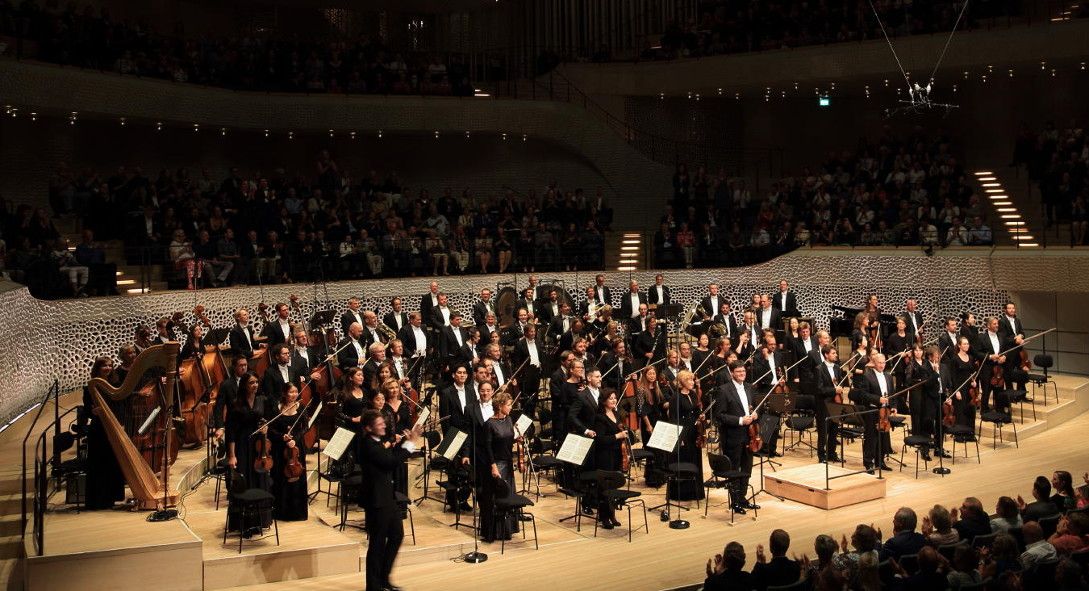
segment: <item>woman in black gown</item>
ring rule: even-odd
[[[656,366],[649,366],[644,369],[635,385],[635,411],[639,419],[641,440],[644,449],[649,449],[654,455],[648,459],[644,472],[647,486],[656,488],[661,486],[665,481],[664,469],[668,462],[667,454],[663,451],[647,447],[653,432],[654,426],[662,416],[662,391],[658,383],[658,374]]]
[[[358,461],[361,456],[363,437],[361,418],[364,410],[370,405],[363,388],[364,378],[362,371],[359,367],[351,367],[344,373],[340,396],[340,401],[337,418],[340,426],[353,432],[355,436],[350,447],[352,454],[353,461]]]
[[[497,539],[510,539],[512,532],[518,531],[517,521],[512,519],[506,523],[496,523],[491,509],[494,505],[496,494],[496,481],[501,479],[506,482],[510,490],[514,492],[514,460],[512,448],[516,440],[522,440],[517,436],[510,414],[513,407],[513,400],[509,394],[502,392],[491,399],[494,414],[485,424],[482,430],[483,444],[481,451],[484,457],[480,460],[491,476],[483,478],[481,489],[481,528],[483,541],[491,542]],[[489,382],[480,385],[483,390],[491,387]],[[482,510],[486,506],[488,511]]]
[[[896,330],[885,337],[883,352],[890,361],[888,367],[890,368],[897,363],[898,359],[894,359],[894,356],[904,352],[913,344],[909,342],[908,336],[906,332],[906,319],[902,316],[898,315],[896,319]],[[893,372],[897,385],[906,385],[906,369],[909,359],[905,359],[896,366],[896,370]]]
[[[387,422],[387,433],[399,433],[412,428],[410,407],[408,403],[404,402],[401,383],[392,377],[386,379],[381,386],[379,395],[376,399],[380,398],[382,403],[381,413]],[[408,492],[408,471],[407,464],[403,462],[394,471],[394,482],[396,490],[407,496]]]
[[[302,521],[308,519],[308,497],[306,473],[306,458],[304,438],[308,417],[307,411],[298,403],[299,393],[298,387],[293,383],[286,383],[276,411],[281,414],[269,423],[268,435],[272,446],[272,456],[275,464],[272,473],[272,492],[275,498],[273,512],[275,519],[286,521]],[[287,462],[287,454],[293,449],[298,451],[298,461],[302,468],[302,476],[292,480],[284,473]]]
[[[247,488],[259,488],[270,491],[271,484],[269,472],[255,466],[257,441],[267,438],[267,429],[264,429],[265,421],[275,415],[271,399],[259,392],[259,380],[255,374],[247,373],[240,379],[238,396],[228,414],[225,425],[225,433],[228,446],[228,466],[245,478]],[[271,524],[271,508],[260,512],[259,519],[246,523],[246,533],[253,533],[252,529],[266,527]],[[237,523],[229,528],[236,529]]]
[[[85,506],[88,510],[107,509],[125,498],[125,481],[114,451],[107,437],[99,410],[92,397],[89,386],[84,386],[83,406],[77,415],[78,425],[85,429],[87,450]],[[104,356],[96,358],[90,376],[108,379],[114,369],[114,361],[109,357]],[[120,423],[124,421],[122,404],[112,402],[109,398],[103,397]]]
[[[618,398],[615,391],[609,391],[600,397],[597,414],[594,421],[595,438],[592,449],[596,468],[602,471],[621,471],[621,447],[630,444],[626,428],[621,424],[617,410]],[[600,527],[608,529],[621,525],[615,515],[615,509],[612,504],[602,499],[598,506]]]
[[[671,461],[677,461],[678,454],[680,463],[689,463],[695,466],[696,474],[694,480],[670,481],[667,492],[668,498],[679,501],[702,500],[704,496],[703,483],[703,463],[702,448],[697,446],[696,421],[700,411],[697,406],[697,394],[695,388],[695,377],[690,371],[682,370],[674,381],[673,393],[670,398],[665,420],[682,428],[679,440],[679,452],[670,453]]]
[[[970,391],[975,385],[968,380],[977,372],[977,363],[971,352],[971,344],[968,338],[961,335],[958,339],[957,351],[952,360],[952,384],[954,388],[959,387],[952,401],[956,418],[956,425],[974,429],[976,409],[971,400]]]

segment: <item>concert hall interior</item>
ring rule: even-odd
[[[0,327],[0,551],[0,589],[415,591],[493,588],[669,590],[1089,590],[1089,453],[1079,445],[1089,428],[1089,50],[1089,2],[1081,0],[369,0],[227,0],[0,0]]]

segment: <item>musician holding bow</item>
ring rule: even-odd
[[[747,382],[747,370],[743,362],[735,361],[730,366],[730,380],[719,387],[715,412],[720,435],[720,447],[722,454],[729,459],[734,470],[743,472],[743,477],[735,480],[730,490],[732,509],[736,513],[745,514],[747,509],[758,509],[757,505],[748,500],[745,496],[752,470],[753,456],[750,446],[749,426],[758,422],[758,414],[753,410],[759,402],[757,390]]]

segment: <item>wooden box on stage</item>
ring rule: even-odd
[[[771,493],[797,502],[827,510],[886,497],[886,480],[864,473],[846,476],[832,480],[828,484],[830,490],[825,490],[825,464],[815,464],[807,466],[787,469],[764,475],[764,488]],[[854,471],[830,465],[827,472],[833,477],[848,474]]]

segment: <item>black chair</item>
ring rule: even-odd
[[[994,533],[974,536],[972,540],[972,547],[976,549],[985,548],[990,548],[992,545],[999,532],[992,532]]]
[[[897,562],[908,575],[917,574],[919,565],[918,562],[918,554],[905,554],[900,556]]]
[[[977,455],[977,463],[981,463],[981,459],[979,447],[979,441],[974,428],[961,425],[955,425],[945,430],[951,436],[953,444],[952,457],[952,461],[955,466],[956,458],[956,445],[959,443],[964,445],[964,457],[968,458],[968,443],[974,443]]]
[[[248,488],[245,477],[237,472],[233,472],[229,475],[230,483],[228,487],[226,515],[223,538],[223,544],[226,544],[231,523],[232,517],[236,519],[238,525],[239,543],[238,552],[241,554],[247,531],[247,521],[251,517],[259,521],[264,513],[272,515],[273,511],[274,496],[268,491],[261,488]],[[276,545],[280,544],[277,521],[273,515],[270,520],[275,533]],[[263,524],[260,529],[264,529]]]
[[[666,469],[667,475],[667,498],[669,493],[669,483],[674,482],[673,486],[679,491],[681,483],[686,482],[692,482],[697,486],[703,486],[698,481],[699,470],[695,464],[687,462],[674,462],[667,465]],[[676,505],[683,510],[687,510],[689,508],[680,504],[679,500]],[[697,508],[700,506],[700,500],[696,498]]]
[[[337,501],[337,508],[339,512],[340,518],[338,526],[342,532],[347,525],[359,529],[366,529],[363,523],[348,522],[348,513],[350,504],[350,500],[356,497],[362,485],[362,473],[357,473],[345,477],[338,482]]]
[[[647,464],[655,455],[653,451],[644,447],[632,448],[631,461],[631,467],[641,467],[645,477]]]
[[[423,458],[423,470],[421,475],[423,490],[423,495],[416,501],[421,503],[423,499],[429,498],[429,493],[431,482],[431,473],[434,463],[433,450],[439,446],[441,442],[441,434],[437,431],[429,431],[424,434],[424,438],[426,449],[422,456]]]
[[[215,510],[218,511],[220,503],[221,496],[227,476],[230,470],[227,458],[216,461],[207,474],[216,481],[214,493],[215,505]],[[214,455],[211,459],[215,460]]]
[[[77,509],[85,502],[86,446],[80,445],[81,437],[75,433],[66,430],[52,437],[52,453],[55,458],[60,458],[62,454],[75,447],[77,455],[71,459],[54,462],[50,459],[51,469],[51,474],[56,480],[59,489],[62,480],[67,486],[66,502],[74,504]]]
[[[539,549],[535,516],[524,509],[534,506],[533,501],[524,496],[514,493],[509,485],[503,478],[496,479],[494,509],[495,523],[503,525],[505,535],[501,535],[501,555],[505,550],[505,543],[511,533],[508,527],[508,519],[513,518],[521,522],[528,520],[533,525],[535,549]],[[526,539],[525,527],[521,526],[523,539]]]
[[[766,587],[766,591],[804,591],[812,588],[812,581],[808,579],[800,579],[793,583],[785,585],[770,585]]]
[[[416,541],[412,508],[412,502],[408,496],[398,491],[395,491],[395,500],[399,507],[405,514],[404,516],[409,520],[412,543],[415,547]]]
[[[730,459],[726,456],[708,451],[707,455],[712,477],[705,481],[704,485],[707,495],[704,505],[706,517],[709,510],[711,489],[723,489],[727,491],[727,503],[730,507],[731,524],[735,518],[734,507],[729,491],[732,485],[744,478],[745,474],[739,470],[734,470]],[[750,484],[749,491],[755,496],[755,488]]]
[[[1041,354],[1034,355],[1033,363],[1042,369],[1043,373],[1028,373],[1028,382],[1033,385],[1033,398],[1035,399],[1037,387],[1042,387],[1043,391],[1043,403],[1046,408],[1048,404],[1047,390],[1049,385],[1054,389],[1055,399],[1057,403],[1059,400],[1059,396],[1057,384],[1054,379],[1049,376],[1049,370],[1054,364],[1054,360],[1051,355]]]
[[[954,557],[956,550],[960,548],[969,546],[969,542],[966,540],[962,540],[953,544],[945,544],[937,546],[937,550],[941,556],[951,563]]]
[[[529,452],[531,472],[535,485],[535,496],[538,501],[541,495],[540,486],[540,478],[542,474],[550,474],[555,483],[557,480],[556,476],[563,466],[563,462],[559,460],[551,453],[545,453],[546,446],[540,437],[535,437],[530,440]],[[523,476],[529,478],[529,473]],[[527,486],[522,487],[528,491]]]
[[[983,422],[992,424],[992,445],[993,449],[997,449],[997,441],[1002,440],[1004,441],[1003,432],[1005,425],[1011,425],[1013,429],[1013,436],[1015,447],[1019,447],[1016,423],[1013,422],[1011,417],[1004,412],[993,409],[983,412],[980,416],[979,427],[977,433],[977,437],[982,435]]]
[[[847,442],[852,442],[863,437],[863,428],[846,425],[839,425],[834,432],[839,441],[840,450],[839,455],[841,467],[845,466],[845,449]]]
[[[1045,539],[1049,538],[1056,532],[1058,523],[1062,515],[1057,514],[1039,519],[1038,523],[1043,531],[1044,540]]]
[[[1035,406],[1035,402],[1034,398],[1029,397],[1027,390],[1023,390],[1007,389],[1002,392],[1001,396],[1008,401],[1007,404],[1017,403],[1019,406],[1019,417],[1022,424],[1024,423],[1024,411],[1023,406],[1026,402],[1030,403],[1030,407],[1032,412],[1033,420],[1037,420]]]
[[[1055,577],[1059,560],[1055,560],[1038,562],[1022,573],[1022,589],[1025,591],[1044,591],[1055,587]]]
[[[788,450],[792,450],[798,446],[803,444],[809,447],[811,457],[813,456],[815,448],[813,441],[813,434],[815,430],[815,417],[807,412],[797,412],[797,411],[784,420],[784,437],[782,438],[783,444],[781,453],[785,455]],[[808,437],[808,443],[804,442],[802,437]],[[788,445],[786,440],[789,433],[790,444]]]
[[[645,529],[649,535],[649,526],[645,501],[641,497],[641,492],[621,488],[627,483],[627,479],[623,473],[612,471],[597,471],[597,482],[598,494],[607,502],[618,508],[626,508],[628,517],[627,521],[629,544],[632,540],[632,505],[638,503],[642,509]],[[597,537],[597,531],[600,520],[595,520],[594,536]]]
[[[917,480],[919,473],[919,462],[922,456],[922,452],[927,450],[930,446],[932,442],[932,438],[928,436],[918,435],[908,435],[904,437],[903,444],[901,448],[901,454],[899,470],[902,472],[904,465],[903,461],[906,450],[909,447],[913,448],[915,453],[915,477]],[[928,470],[928,462],[923,457],[924,467],[924,471]]]
[[[354,456],[350,450],[346,450],[339,460],[326,457],[325,469],[322,471],[321,456],[318,457],[318,477],[317,490],[313,493],[313,498],[322,493],[327,494],[327,508],[331,499],[336,498],[339,504],[339,485],[341,481],[355,471]],[[322,489],[322,482],[328,483],[328,488]],[[333,493],[333,485],[337,485],[338,493]]]

